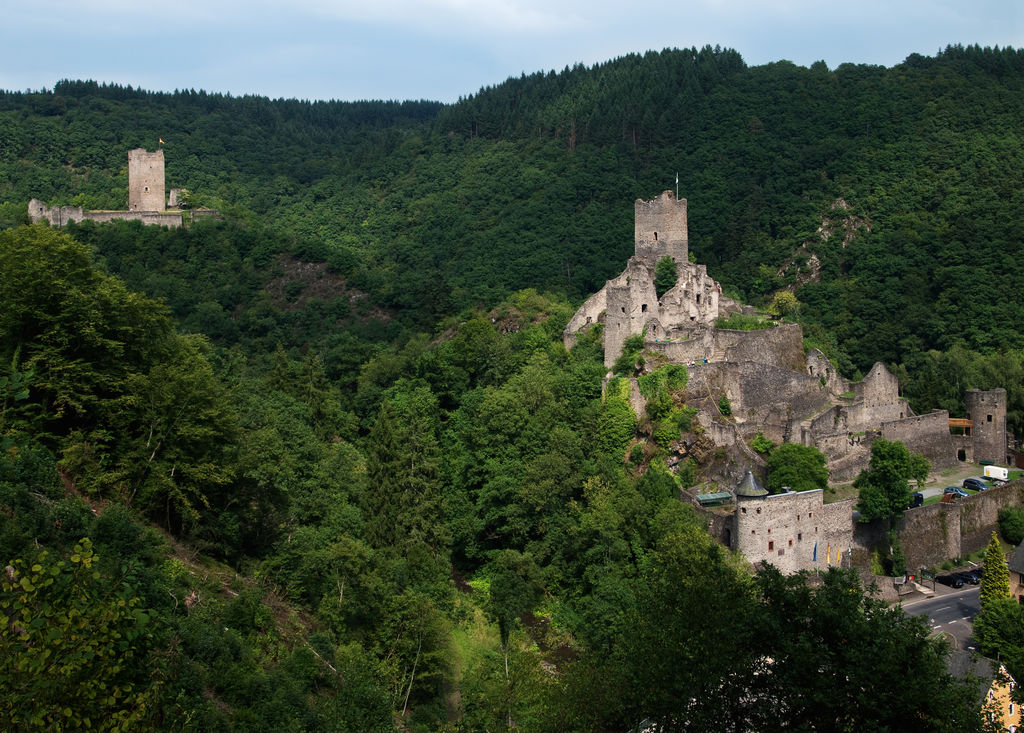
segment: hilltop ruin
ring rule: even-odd
[[[643,334],[647,362],[687,364],[690,374],[686,403],[698,409],[698,420],[715,444],[729,451],[730,460],[714,468],[715,477],[734,486],[748,469],[763,475],[765,460],[748,446],[758,432],[775,443],[792,442],[816,447],[825,455],[832,481],[852,480],[867,464],[874,438],[903,441],[910,450],[925,455],[936,469],[951,467],[960,459],[1006,461],[1006,390],[968,393],[968,409],[974,418],[964,435],[951,436],[949,413],[943,410],[916,416],[900,393],[897,378],[878,362],[859,383],[844,379],[824,354],[814,348],[805,353],[800,325],[784,323],[765,330],[743,331],[715,327],[719,317],[742,312],[752,315],[754,310],[722,295],[721,286],[707,274],[706,266],[689,262],[687,202],[666,191],[651,201],[635,201],[635,250],[622,273],[584,303],[566,327],[562,338],[568,349],[575,343],[577,334],[598,323],[603,324],[604,364],[611,368],[629,336]],[[655,265],[666,255],[676,261],[676,284],[658,299],[655,287]],[[726,420],[717,409],[722,395],[730,402],[732,415]],[[640,414],[645,406],[633,379],[633,407]]]

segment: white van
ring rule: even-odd
[[[1009,468],[994,466],[984,466],[984,476],[987,478],[991,478],[1003,481],[1007,481]]]

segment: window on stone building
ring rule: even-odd
[[[771,528],[769,527],[767,531],[768,534],[772,533],[771,532]]]
[[[773,551],[774,549],[774,541],[769,541],[768,544],[768,551]]]
[[[761,513],[761,509],[759,506],[756,510],[756,513],[759,514]]]
[[[659,233],[655,232],[653,233],[654,241],[658,241],[658,234]]]
[[[802,539],[802,533],[798,533],[797,538],[798,541],[801,541]]]
[[[791,547],[793,546],[793,540],[790,538],[788,541],[788,546]]]
[[[641,309],[642,312],[646,313],[647,311],[647,304],[642,304]]]
[[[697,294],[696,297],[696,301],[698,305],[700,302],[701,297],[700,294]]]
[[[813,512],[809,512],[808,517],[811,518],[813,517]]]
[[[992,422],[992,415],[990,414],[988,415],[987,416],[987,422]]]
[[[747,513],[747,509],[746,507],[742,507],[741,509],[741,513],[745,514]]]

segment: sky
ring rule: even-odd
[[[950,44],[1024,47],[1024,2],[1013,0],[623,0],[291,0],[180,0],[164,3],[141,3],[136,0],[0,0],[0,90],[50,89],[61,79],[88,79],[164,92],[179,89],[308,100],[419,99],[452,102],[521,74],[561,69],[579,63],[589,66],[636,52],[709,45],[735,49],[751,67],[785,59],[804,67],[823,59],[831,70],[843,63],[894,66],[914,52],[931,57]]]

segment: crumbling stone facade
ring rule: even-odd
[[[996,464],[1011,463],[1007,450],[1006,409],[1007,401],[1005,388],[985,391],[976,389],[966,390],[965,399],[966,416],[972,420],[971,438],[972,460],[976,462],[990,461]]]

